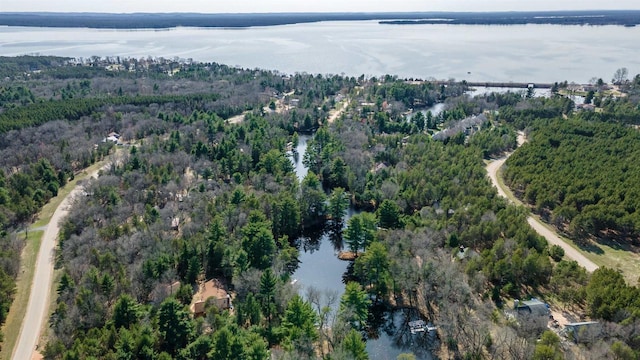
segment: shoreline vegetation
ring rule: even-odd
[[[328,21],[362,21],[377,20],[382,24],[401,25],[428,24],[471,25],[516,25],[533,24],[556,25],[611,25],[632,27],[640,24],[640,10],[595,10],[588,11],[505,12],[474,13],[470,12],[427,12],[405,13],[401,12],[377,13],[356,12],[352,13],[270,13],[234,14],[174,13],[56,13],[40,12],[28,13],[24,12],[8,13],[0,13],[0,25],[9,26],[120,29],[166,29],[178,27],[235,28],[244,28],[260,26],[271,26]]]

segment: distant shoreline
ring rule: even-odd
[[[453,12],[389,13],[283,13],[235,14],[171,13],[133,13],[129,14],[97,13],[0,13],[0,26],[69,28],[122,29],[165,29],[179,27],[224,28],[242,28],[272,26],[329,21],[378,21],[382,24],[389,25],[439,24],[460,25],[514,25],[533,24],[556,25],[593,25],[598,26],[611,25],[631,27],[640,25],[640,10],[595,10],[589,11],[506,12],[469,13]]]

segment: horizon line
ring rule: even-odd
[[[88,14],[105,15],[170,15],[174,14],[187,15],[189,14],[194,15],[274,15],[281,14],[285,15],[308,14],[415,14],[480,14],[503,13],[555,13],[570,12],[574,13],[599,12],[640,12],[640,9],[564,9],[562,10],[510,10],[476,11],[456,11],[434,10],[396,11],[285,11],[263,12],[205,12],[183,11],[157,12],[144,12],[140,11],[130,12],[70,11],[0,11],[0,15],[17,14],[76,15]]]

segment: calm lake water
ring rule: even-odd
[[[166,30],[115,30],[13,27],[0,27],[0,55],[40,54],[79,57],[101,56],[187,58],[202,61],[210,61],[243,67],[278,70],[285,73],[306,72],[311,73],[379,76],[385,74],[393,74],[402,77],[448,79],[478,81],[551,82],[564,80],[585,83],[594,76],[609,81],[616,69],[627,66],[630,74],[640,73],[640,27],[531,25],[495,26],[439,25],[381,25],[374,21],[357,21],[352,22],[328,22],[242,29],[177,28]]]

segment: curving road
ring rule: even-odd
[[[75,187],[60,204],[55,211],[44,231],[38,255],[35,266],[36,266],[27,308],[26,315],[23,321],[17,343],[13,353],[12,359],[19,360],[32,359],[33,354],[40,335],[40,331],[45,320],[48,316],[48,311],[49,297],[53,276],[56,241],[60,228],[60,222],[68,213],[73,198],[82,191],[83,186],[78,183]],[[98,169],[89,176],[92,177],[97,177]]]
[[[598,266],[552,231],[539,220],[530,214],[527,219],[529,224],[538,234],[542,236],[551,244],[560,246],[564,251],[567,258],[574,260],[588,271],[592,272],[598,268]],[[507,159],[512,153],[508,153],[507,155],[499,159],[490,162],[486,167],[487,172],[493,184],[497,189],[499,195],[511,201],[505,190],[498,181],[498,172],[499,170]],[[523,134],[518,134],[518,146],[525,142]],[[519,202],[518,200],[518,205],[523,205]]]

